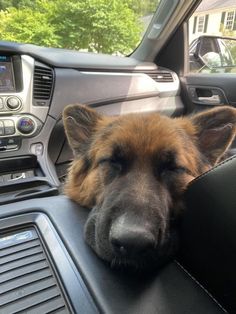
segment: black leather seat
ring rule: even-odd
[[[236,157],[235,155],[193,181],[187,190],[186,197],[187,210],[183,220],[181,232],[181,240],[182,246],[180,254],[180,261],[186,268],[217,300],[229,313],[236,313]]]

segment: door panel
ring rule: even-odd
[[[185,76],[184,81],[185,79],[185,84],[188,90],[190,101],[194,102],[194,100],[191,94],[191,87],[200,87],[204,89],[209,89],[211,90],[216,89],[221,95],[222,104],[229,104],[235,106],[236,106],[236,74],[229,74],[225,73],[219,74],[201,74],[195,73],[197,74],[189,74]],[[207,104],[211,105],[211,103]]]
[[[236,107],[236,74],[219,73],[215,74],[206,74],[192,73],[187,75],[181,79],[182,91],[182,95],[187,105],[188,111],[190,113],[197,112],[212,108],[218,106],[224,105],[228,105]],[[229,157],[236,154],[236,139],[231,146],[226,157]]]

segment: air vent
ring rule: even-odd
[[[151,78],[157,82],[162,83],[168,82],[172,82],[174,81],[173,77],[171,73],[166,71],[157,71],[159,72],[147,73]]]
[[[44,67],[36,65],[35,64],[34,74],[33,95],[34,101],[34,105],[40,105],[42,106],[49,105],[51,95],[52,91],[53,81],[53,71],[52,69],[48,67]]]
[[[35,229],[31,228],[4,235],[0,237],[0,280],[1,290],[0,313],[27,313],[31,314],[38,313],[62,313],[67,314],[71,313],[60,287],[57,279],[52,269],[43,247]]]

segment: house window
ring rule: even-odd
[[[227,12],[225,24],[225,29],[232,30],[233,28],[235,16],[235,11],[229,11],[231,12]]]
[[[198,19],[198,32],[203,32],[204,28],[205,16],[200,16]]]

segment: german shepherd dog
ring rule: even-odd
[[[108,262],[114,267],[145,268],[160,266],[173,256],[176,250],[176,222],[183,209],[183,194],[189,182],[216,164],[221,158],[234,139],[236,132],[236,109],[229,106],[224,106],[185,118],[171,118],[154,113],[150,114],[131,114],[113,117],[104,116],[84,105],[70,105],[65,108],[63,115],[63,120],[67,137],[75,157],[68,174],[68,178],[65,187],[65,193],[74,201],[91,210],[86,223],[84,231],[86,241],[99,257]]]

